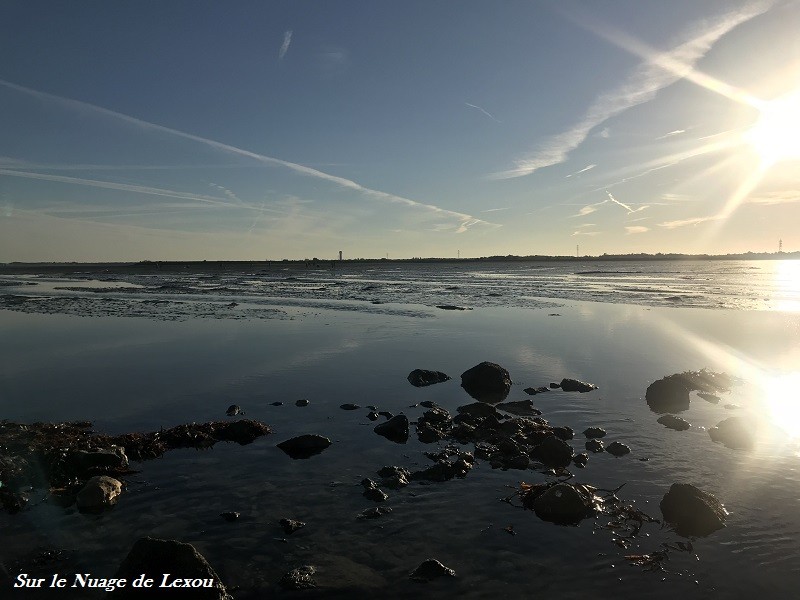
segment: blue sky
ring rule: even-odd
[[[5,0],[0,13],[0,260],[267,259],[346,256],[351,257],[473,256],[504,254],[573,254],[578,244],[582,253],[775,251],[780,238],[786,251],[800,249],[800,124],[800,10],[798,0],[716,1],[468,2],[52,2]]]

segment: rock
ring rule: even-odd
[[[604,445],[602,441],[597,439],[589,439],[585,444],[585,448],[589,451],[595,453],[599,453],[604,451]]]
[[[558,427],[553,427],[552,430],[553,434],[560,439],[566,441],[570,440],[574,438],[574,431],[570,427],[566,426],[560,426]]]
[[[462,457],[452,462],[445,460],[441,460],[424,470],[415,472],[411,474],[410,479],[415,480],[422,480],[440,482],[447,481],[455,477],[464,478],[472,467],[472,464],[467,462]]]
[[[372,508],[366,509],[357,515],[357,519],[373,519],[378,518],[393,511],[390,507],[377,506]]]
[[[534,408],[531,400],[523,400],[521,401],[504,402],[496,405],[495,408],[513,414],[523,416],[537,416],[542,414],[540,410]]]
[[[258,438],[271,432],[269,427],[264,424],[257,421],[246,419],[242,419],[232,422],[222,423],[216,430],[214,434],[215,438],[222,441],[232,441],[244,445],[250,444]]]
[[[432,425],[440,425],[446,423],[452,419],[451,415],[446,409],[439,407],[435,407],[426,411],[420,420]]]
[[[541,393],[547,392],[550,390],[546,387],[539,387],[537,388],[529,387],[522,390],[526,393],[530,395],[535,395]]]
[[[584,382],[578,380],[565,378],[561,380],[560,387],[563,391],[570,392],[578,392],[583,393],[598,389],[596,385]]]
[[[388,420],[392,418],[393,418],[394,414],[388,411],[378,411],[378,415],[383,416]]]
[[[360,408],[360,406],[355,404],[350,403],[346,403],[339,406],[343,410],[356,410]]]
[[[471,310],[471,309],[454,305],[438,305],[435,307],[444,310],[457,310],[461,311],[466,310]]]
[[[242,412],[240,407],[235,404],[231,404],[226,411],[226,415],[229,416],[234,416],[238,415]]]
[[[476,418],[492,416],[497,418],[498,414],[497,411],[493,405],[482,402],[476,402],[474,403],[458,407],[457,412],[461,414],[465,414]]]
[[[106,449],[101,449],[90,451],[80,450],[74,451],[69,454],[68,460],[71,470],[80,474],[93,471],[121,471],[128,468],[129,462],[123,447],[119,446],[113,446]]]
[[[678,431],[688,430],[691,426],[689,422],[679,417],[669,414],[667,414],[660,417],[657,422],[669,428]]]
[[[307,434],[295,437],[278,444],[277,447],[294,459],[305,459],[320,453],[331,445],[330,439],[316,434]]]
[[[678,534],[686,536],[705,536],[725,526],[724,522],[728,513],[723,506],[712,494],[705,492],[690,484],[674,483],[659,505],[665,520],[674,525]]]
[[[626,445],[616,441],[615,441],[606,446],[606,452],[616,457],[620,457],[630,453],[631,449]]]
[[[372,421],[374,421],[378,419],[379,417],[378,413],[373,411],[372,411],[367,414],[367,418]]]
[[[437,560],[433,559],[427,559],[422,563],[410,574],[410,578],[416,581],[429,581],[436,578],[446,576],[455,577],[457,573],[452,569],[447,567]]]
[[[566,483],[559,483],[548,488],[534,500],[533,507],[536,514],[543,520],[561,524],[574,524],[587,517],[593,512],[591,496],[583,489]]]
[[[508,394],[512,383],[508,371],[499,365],[489,362],[482,362],[461,374],[461,385],[469,395],[476,399],[489,402],[498,402],[504,400]]]
[[[394,416],[385,422],[375,426],[374,431],[392,441],[399,443],[404,443],[408,440],[409,434],[409,423],[408,419],[404,414]]]
[[[727,447],[733,449],[749,449],[753,447],[754,443],[753,435],[748,421],[741,417],[730,417],[722,421],[708,431],[710,436],[713,441],[721,443]]]
[[[231,511],[227,511],[229,512],[224,512],[219,515],[224,519],[229,522],[237,521],[240,517],[240,513],[239,512]]]
[[[95,476],[88,480],[81,490],[77,494],[76,502],[78,510],[82,512],[101,512],[106,509],[111,507],[117,502],[118,498],[122,491],[122,483],[116,479],[106,476]]]
[[[564,467],[568,466],[572,462],[573,451],[570,445],[563,440],[554,435],[549,435],[537,446],[532,450],[531,455],[537,460],[547,466],[555,468]]]
[[[385,466],[378,471],[378,475],[382,477],[381,485],[394,489],[398,489],[408,485],[409,481],[410,471],[406,468],[395,466]]]
[[[446,437],[446,434],[442,431],[425,422],[423,422],[417,425],[417,435],[420,442],[425,444],[434,443]]]
[[[731,377],[723,373],[716,373],[705,370],[700,371],[678,373],[667,376],[651,384],[646,391],[646,401],[651,410],[658,413],[669,413],[680,412],[688,409],[690,404],[689,392],[698,391],[699,396],[713,402],[719,402],[719,398],[710,392],[726,391],[732,383]]]
[[[420,406],[431,409],[434,408],[439,408],[437,404],[433,401],[427,400],[428,401],[423,401],[419,403]]]
[[[299,407],[303,407],[308,406],[310,402],[306,399],[300,399],[295,402],[295,405]]]
[[[116,578],[124,578],[131,582],[142,574],[160,584],[165,574],[169,573],[170,582],[176,579],[202,580],[207,587],[194,587],[187,594],[173,588],[134,588],[129,585],[116,591],[117,598],[139,598],[170,599],[190,597],[194,600],[232,600],[217,574],[203,557],[192,545],[172,540],[167,540],[145,537],[137,541],[121,564],[116,574]]]
[[[724,408],[728,410],[736,410],[741,408],[739,405],[731,403],[724,405]]]
[[[388,495],[377,487],[377,483],[366,477],[361,483],[365,490],[363,494],[365,497],[375,502],[383,502],[388,499]]]
[[[589,456],[585,453],[576,454],[573,458],[573,462],[577,468],[585,468],[588,462]]]
[[[588,438],[601,438],[605,436],[607,432],[603,429],[598,427],[589,427],[582,433]]]
[[[407,376],[407,380],[416,387],[423,387],[450,380],[451,378],[443,372],[419,369],[415,369]]]
[[[270,404],[273,406],[282,406],[284,402],[280,401],[275,401]],[[300,404],[296,403],[297,406],[301,406]],[[300,402],[299,400],[298,402]],[[306,402],[307,404],[307,401]]]
[[[558,383],[551,382],[548,386],[552,389],[558,389],[562,386]]]
[[[289,535],[302,528],[306,526],[306,523],[301,521],[286,518],[282,518],[279,522],[285,533]]]
[[[283,587],[290,590],[298,590],[315,588],[317,585],[312,576],[317,572],[314,566],[306,565],[291,570],[285,574],[278,583]]]
[[[720,401],[720,397],[716,395],[710,393],[702,392],[698,392],[697,396],[703,399],[712,404],[718,404]]]

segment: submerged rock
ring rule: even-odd
[[[538,416],[542,414],[540,410],[536,409],[533,405],[531,400],[524,400],[520,401],[504,402],[496,405],[495,408],[513,414],[521,416]]]
[[[678,431],[683,431],[689,429],[691,426],[689,422],[679,417],[669,414],[667,414],[660,417],[657,422],[671,429]]]
[[[295,437],[278,444],[277,447],[294,459],[305,459],[320,453],[331,445],[330,439],[316,434],[307,434]]]
[[[429,581],[436,578],[445,576],[454,577],[457,575],[453,569],[447,567],[437,560],[433,559],[427,559],[422,563],[410,574],[410,578],[417,581]]]
[[[590,427],[585,429],[583,433],[585,437],[590,438],[601,438],[605,436],[607,432],[603,429],[598,427]]]
[[[377,507],[369,508],[364,510],[357,515],[357,519],[375,519],[392,512],[392,509],[390,507],[378,506]]]
[[[572,462],[573,451],[572,447],[563,440],[554,435],[549,435],[537,446],[531,452],[532,457],[547,466],[555,468],[564,467],[568,466]]]
[[[566,426],[561,426],[557,427],[552,427],[552,431],[555,436],[565,441],[572,440],[574,437],[574,431],[570,427]]]
[[[301,407],[305,407],[309,405],[310,404],[309,400],[305,399],[300,399],[295,402],[295,406]]]
[[[532,503],[535,513],[543,520],[561,524],[573,524],[593,514],[593,504],[591,494],[585,486],[577,486],[566,483],[559,483],[549,487],[535,498]]]
[[[471,404],[461,406],[457,408],[457,412],[461,414],[465,414],[475,418],[492,416],[496,418],[499,415],[496,409],[493,405],[482,402],[476,402]]]
[[[348,411],[352,410],[356,410],[360,408],[360,406],[352,403],[346,403],[339,406],[343,410],[348,410]]]
[[[711,494],[703,491],[690,484],[674,483],[661,501],[660,508],[665,520],[674,525],[676,530],[680,535],[691,536],[705,536],[725,526],[724,522],[728,514],[721,503]]]
[[[372,421],[374,421],[378,419],[379,417],[378,413],[373,411],[372,411],[367,414],[367,418]]]
[[[78,493],[76,499],[76,504],[79,511],[84,512],[100,512],[115,505],[119,496],[122,492],[122,483],[116,479],[106,476],[95,476],[88,480]]]
[[[404,415],[400,414],[392,417],[385,422],[375,426],[374,431],[392,441],[399,443],[404,443],[408,440],[409,434],[409,423],[408,418]]]
[[[415,369],[407,376],[407,380],[416,387],[422,387],[432,385],[446,381],[451,379],[448,375],[443,372],[419,369]]]
[[[193,588],[189,594],[181,594],[179,590],[168,588],[154,588],[144,589],[127,586],[116,591],[117,598],[163,598],[190,597],[194,600],[232,600],[217,574],[205,559],[192,545],[173,540],[166,540],[147,537],[138,540],[120,565],[116,577],[126,579],[130,582],[143,574],[148,578],[160,583],[167,572],[171,581],[178,579],[202,580],[208,587]]]
[[[565,378],[560,382],[560,387],[563,391],[570,392],[578,392],[583,393],[598,389],[596,385],[573,379]]]
[[[615,441],[606,446],[606,452],[616,457],[620,457],[630,453],[631,451],[630,447],[624,444],[617,441]]]
[[[529,387],[522,390],[529,395],[535,395],[541,393],[547,392],[550,390],[546,387],[539,387],[537,388]]]
[[[490,402],[500,402],[508,395],[512,382],[507,370],[497,364],[484,361],[461,374],[462,386],[474,399]]]
[[[714,394],[703,392],[698,392],[697,396],[703,399],[712,404],[718,404],[720,401],[720,397]]]
[[[220,513],[220,516],[228,522],[232,522],[238,520],[240,517],[240,513],[235,511],[228,511],[226,512]]]
[[[279,522],[285,533],[289,535],[302,528],[306,526],[306,523],[301,521],[286,518],[282,518]]]
[[[299,590],[315,588],[317,585],[312,576],[317,572],[314,566],[306,565],[291,570],[284,574],[279,583],[283,588],[291,590]]]
[[[713,441],[721,443],[727,447],[733,449],[748,449],[752,448],[754,444],[754,440],[751,426],[745,418],[741,417],[730,417],[722,421],[708,431],[710,436]]]

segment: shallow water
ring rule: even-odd
[[[556,309],[478,306],[472,311],[444,311],[416,304],[377,305],[396,313],[333,309],[320,305],[282,303],[280,319],[193,318],[172,322],[141,318],[24,313],[0,309],[0,409],[5,418],[16,421],[90,419],[100,431],[152,430],[185,422],[221,419],[228,404],[240,404],[248,417],[268,422],[275,432],[247,446],[219,444],[209,451],[181,450],[139,465],[117,507],[102,516],[87,516],[43,502],[44,490],[33,495],[32,507],[19,515],[0,514],[5,543],[0,558],[13,577],[38,548],[64,548],[67,559],[44,569],[111,576],[133,542],[145,534],[193,542],[241,599],[286,594],[275,584],[286,570],[304,564],[316,565],[321,595],[407,597],[414,595],[484,597],[501,593],[520,598],[547,592],[565,596],[675,597],[737,596],[760,592],[788,596],[800,581],[800,471],[798,389],[789,387],[800,366],[800,313],[761,310],[712,310],[561,300]],[[694,541],[694,553],[671,552],[666,572],[647,572],[629,565],[623,556],[658,550],[661,543],[685,539],[655,524],[645,526],[631,549],[617,548],[601,519],[566,528],[540,521],[533,513],[500,501],[521,481],[546,481],[539,471],[493,470],[482,461],[465,479],[388,491],[393,513],[375,521],[356,521],[356,513],[375,504],[362,497],[359,482],[387,463],[421,469],[430,464],[414,435],[404,446],[375,435],[365,410],[342,411],[338,405],[349,401],[417,418],[425,409],[409,406],[430,399],[450,410],[473,400],[459,387],[458,374],[485,359],[506,366],[515,382],[508,400],[528,398],[522,391],[570,376],[597,384],[600,389],[583,395],[553,391],[531,397],[546,419],[577,431],[572,447],[583,452],[583,428],[596,424],[633,449],[629,456],[591,455],[587,469],[572,469],[576,480],[610,489],[626,483],[619,496],[658,518],[658,503],[673,481],[689,482],[717,495],[731,513],[725,529]],[[690,409],[680,415],[693,425],[682,433],[663,428],[643,400],[647,384],[666,375],[704,367],[728,372],[744,380],[715,405],[693,395]],[[751,417],[758,442],[752,451],[736,451],[712,442],[705,430],[733,413]],[[307,460],[291,460],[274,445],[300,433],[320,433],[335,441],[328,450]],[[407,573],[430,556],[457,570],[458,578],[425,585],[410,582]],[[443,370],[454,380],[418,390],[404,379],[414,367]],[[284,516],[306,521],[309,526],[286,538],[276,522]],[[242,512],[241,520],[229,524],[218,516],[227,509]],[[309,399],[309,407],[295,407],[298,398]],[[516,536],[502,530],[512,523]]]

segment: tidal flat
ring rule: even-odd
[[[799,514],[800,409],[797,395],[800,358],[800,314],[773,310],[685,308],[552,297],[522,306],[482,305],[449,312],[424,303],[325,298],[316,300],[247,298],[202,300],[241,311],[269,308],[270,318],[231,318],[201,309],[184,311],[181,319],[44,311],[0,310],[0,405],[4,419],[18,423],[91,421],[93,430],[111,435],[224,420],[251,419],[268,424],[273,432],[245,445],[221,442],[209,449],[175,449],[157,460],[133,461],[116,506],[98,515],[52,503],[46,488],[30,489],[28,506],[16,514],[0,513],[4,537],[1,584],[5,588],[22,571],[41,578],[58,571],[111,579],[134,543],[144,535],[190,543],[209,561],[234,598],[293,595],[279,584],[287,571],[313,565],[316,588],[302,592],[310,597],[484,597],[497,594],[521,597],[550,592],[566,598],[594,594],[604,597],[740,596],[743,592],[789,595],[800,581]],[[492,468],[491,461],[477,458],[466,476],[441,482],[413,481],[378,504],[366,497],[362,483],[388,464],[419,471],[433,464],[427,456],[452,442],[420,443],[413,426],[432,402],[455,415],[458,407],[475,402],[460,385],[460,374],[484,360],[507,368],[513,383],[506,401],[529,401],[551,425],[572,427],[574,453],[585,453],[585,428],[604,428],[604,443],[623,442],[631,454],[591,453],[584,469],[569,465],[570,478],[533,463],[526,469]],[[616,491],[620,499],[661,522],[660,501],[673,483],[691,483],[717,497],[729,513],[724,528],[704,536],[682,536],[666,523],[644,523],[636,536],[624,541],[602,514],[573,525],[553,525],[509,498],[520,486],[560,480]],[[689,407],[674,414],[691,425],[681,432],[664,426],[645,400],[647,386],[665,376],[705,368],[738,380],[714,402],[691,391]],[[755,441],[751,449],[732,449],[712,440],[707,431],[734,414],[745,420]],[[368,409],[406,415],[412,423],[410,439],[400,444],[375,433]],[[332,445],[307,459],[291,459],[277,444],[304,433],[326,436]],[[420,584],[408,576],[429,557],[454,570],[456,575]],[[546,387],[566,377],[593,383],[599,388],[584,394],[553,389],[530,396],[524,389]],[[405,377],[416,368],[444,371],[452,379],[417,389]],[[628,557],[650,555],[672,547],[657,570]],[[358,515],[377,506],[392,508],[376,519],[358,519]],[[58,597],[92,598],[86,590],[57,590]],[[280,519],[301,521],[306,525],[287,535]],[[229,406],[238,404],[243,414],[226,417]],[[463,296],[440,303],[466,305]],[[32,293],[8,288],[5,295]],[[457,448],[474,453],[474,443]],[[220,514],[239,512],[233,521]]]

